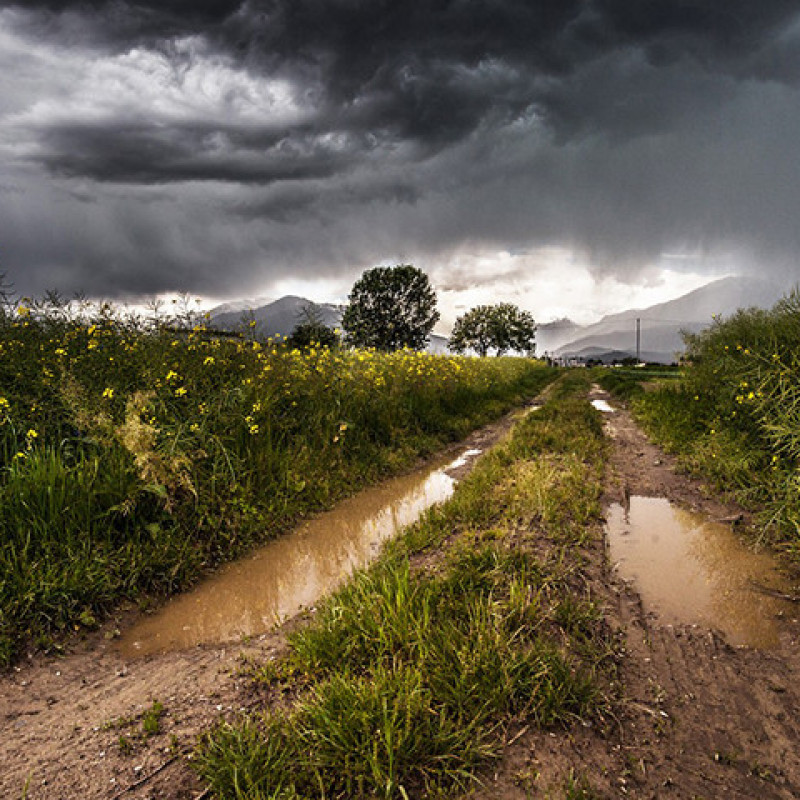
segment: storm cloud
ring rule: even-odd
[[[581,255],[597,274],[632,280],[666,253],[732,259],[738,269],[799,276],[800,230],[800,11],[788,0],[670,3],[653,0],[464,0],[396,3],[377,0],[252,0],[233,2],[130,0],[29,0],[23,3],[0,2],[0,265],[25,293],[52,287],[122,297],[185,288],[218,296],[255,292],[287,272],[314,278],[353,273],[378,262],[412,260],[434,265],[467,248],[518,251],[561,246]]]

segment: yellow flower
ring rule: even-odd
[[[31,440],[38,438],[38,432],[34,429],[29,429],[26,434],[26,437]]]
[[[106,388],[105,388],[102,394],[103,397],[109,399],[113,398],[114,394],[114,389],[112,388],[108,387]]]
[[[203,362],[205,366],[213,365],[215,363],[215,359],[213,356],[209,356],[205,358],[204,362]]]
[[[182,386],[175,389],[174,393],[176,397],[181,397],[187,394],[187,389]]]
[[[0,411],[6,411],[10,408],[10,404],[8,400],[4,397],[0,396]]]

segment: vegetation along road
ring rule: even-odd
[[[798,302],[791,297],[772,312],[744,313],[692,340],[693,365],[676,377],[581,371],[565,372],[544,393],[543,407],[519,417],[509,436],[479,459],[448,502],[432,510],[385,549],[381,558],[313,611],[262,637],[126,662],[114,650],[114,621],[93,632],[76,616],[62,618],[84,629],[84,639],[51,628],[7,629],[9,668],[1,683],[3,794],[13,797],[292,798],[296,797],[791,798],[799,796],[800,630],[796,610],[796,425],[790,411],[798,387]],[[611,509],[654,494],[718,520],[735,520],[742,537],[770,541],[787,584],[776,641],[767,648],[733,646],[713,625],[667,619],[609,561],[604,528]],[[74,427],[80,458],[55,449],[38,454],[33,421],[15,422],[16,471],[44,469],[45,457],[61,459],[57,470],[84,469],[103,454],[102,414],[131,421],[129,401],[114,406],[120,387],[104,398],[96,386],[70,390],[92,406],[93,415],[77,418],[58,387],[48,396]],[[372,370],[372,389],[402,369],[405,381],[429,369],[420,385],[429,387],[438,369],[519,369],[523,359],[434,361],[349,355],[354,370]],[[142,425],[155,425],[181,446],[155,451],[206,461],[182,437],[201,417],[179,418],[176,387],[162,375],[154,410],[137,417]],[[198,504],[177,482],[151,494],[162,526]],[[164,358],[184,348],[200,369],[211,354],[201,335],[183,345],[164,340],[146,369],[177,369]],[[300,368],[301,357],[276,352],[254,357],[252,344],[232,343],[245,362],[274,370],[285,357],[295,379],[318,380]],[[330,440],[362,425],[354,410],[340,414],[325,420]],[[433,446],[422,423],[406,439],[404,460]],[[553,374],[538,367],[525,380],[530,398],[549,382]],[[42,635],[68,653],[25,655]],[[192,486],[214,486],[212,473],[194,465]],[[437,417],[438,401],[413,411],[416,421]],[[119,606],[120,594],[102,604],[82,607],[98,615]],[[225,402],[259,403],[246,387]],[[437,428],[449,437],[464,429],[450,418]],[[607,400],[616,410],[605,414],[590,406],[589,399]],[[595,379],[629,401],[630,413],[615,396],[591,385]],[[222,404],[214,432],[221,437],[229,420]],[[148,375],[126,377],[131,398]],[[7,419],[18,420],[22,401],[10,399]],[[85,335],[74,358],[93,357]],[[394,413],[417,401],[402,394]],[[296,489],[302,481],[295,473],[284,482]],[[475,372],[470,386],[491,384]],[[340,396],[350,402],[353,383]]]

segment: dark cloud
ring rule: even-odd
[[[0,213],[7,235],[2,262],[29,273],[31,286],[63,282],[126,292],[191,285],[220,294],[226,281],[256,286],[266,272],[288,268],[312,275],[417,252],[433,256],[466,244],[517,247],[558,244],[584,252],[597,269],[630,276],[667,248],[732,249],[787,264],[800,248],[795,221],[800,213],[800,13],[794,0],[665,2],[658,0],[265,0],[202,2],[195,0],[0,0],[7,31],[33,47],[0,62],[11,79],[0,93],[0,118],[6,131],[0,189],[11,201]],[[36,211],[51,234],[42,238],[26,230],[25,216]]]
[[[154,185],[165,183],[195,181],[230,182],[245,184],[268,184],[283,181],[299,181],[324,177],[346,170],[357,147],[352,143],[339,141],[335,150],[315,137],[296,134],[290,138],[266,132],[260,137],[253,133],[229,132],[222,126],[211,129],[205,126],[192,127],[179,125],[169,128],[131,123],[125,125],[62,125],[42,134],[41,145],[43,152],[31,158],[60,176],[89,178],[98,181]]]

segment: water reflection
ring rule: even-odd
[[[790,610],[787,602],[757,591],[757,586],[783,592],[788,591],[768,554],[751,552],[726,524],[709,522],[701,515],[675,508],[664,498],[634,497],[630,498],[629,509],[614,503],[608,511],[607,531],[612,561],[622,576],[633,581],[647,609],[655,611],[665,622],[698,623],[720,630],[731,644],[758,647],[776,646],[778,640],[777,616]]]
[[[306,522],[290,533],[266,545],[249,558],[230,564],[189,593],[176,597],[157,613],[140,621],[119,641],[122,654],[129,657],[185,648],[203,643],[217,643],[264,632],[279,622],[316,603],[356,569],[368,564],[386,540],[418,518],[423,511],[453,494],[454,481],[447,472],[463,466],[481,450],[465,450],[454,460],[433,465],[423,471],[391,480],[344,501],[336,509]]]
[[[613,413],[614,410],[605,399],[594,399],[590,401],[592,406],[599,411],[606,413]]]

